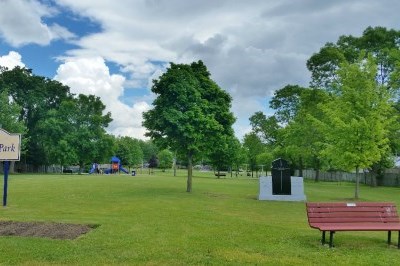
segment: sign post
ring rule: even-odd
[[[0,128],[0,161],[4,161],[4,176],[3,199],[3,207],[7,205],[8,178],[9,169],[10,165],[10,161],[20,161],[21,139],[21,134],[11,134],[4,130]]]

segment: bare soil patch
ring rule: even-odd
[[[35,237],[39,237],[57,239],[75,239],[80,236],[87,233],[93,229],[98,226],[90,225],[71,224],[63,223],[54,223],[32,222],[1,221],[0,222],[0,236],[12,236]]]

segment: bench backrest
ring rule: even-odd
[[[336,223],[399,223],[399,218],[396,207],[394,203],[368,202],[359,202],[355,203],[306,203],[308,219],[310,226],[318,224],[329,223],[329,224]]]

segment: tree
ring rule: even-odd
[[[16,103],[10,99],[8,91],[4,90],[5,91],[0,91],[0,128],[4,129],[10,133],[17,133],[22,135],[21,146],[21,153],[26,152],[26,147],[27,139],[26,137],[27,129],[23,122],[18,120],[18,118],[22,108]],[[12,162],[9,170],[12,174],[14,171],[14,162]]]
[[[264,152],[259,154],[256,156],[256,160],[257,164],[262,166],[262,169],[264,169],[267,176],[268,169],[269,170],[270,170],[272,165],[272,161],[274,160],[272,153],[264,151]]]
[[[307,67],[311,72],[312,81],[311,86],[317,88],[322,88],[329,91],[337,80],[337,71],[342,63],[355,63],[358,59],[361,51],[367,51],[364,55],[366,57],[370,55],[375,58],[377,65],[377,72],[375,73],[378,83],[388,88],[399,90],[400,86],[399,79],[395,80],[394,73],[399,71],[399,66],[398,61],[400,57],[400,32],[393,29],[389,30],[383,27],[368,27],[363,33],[362,37],[346,36],[340,36],[338,41],[334,44],[329,42],[317,53],[313,54],[307,62]]]
[[[11,70],[5,69],[0,69],[0,91],[7,90],[13,101],[18,104],[21,108],[18,120],[24,123],[28,130],[24,139],[28,142],[26,146],[28,150],[23,154],[25,162],[32,164],[36,167],[40,165],[46,164],[47,160],[42,141],[42,136],[41,131],[38,126],[46,117],[47,112],[51,109],[57,109],[63,100],[70,98],[69,88],[56,81],[51,80],[40,76],[33,75],[31,70],[23,68],[17,67]]]
[[[10,99],[8,91],[6,90],[0,92],[0,127],[11,133],[17,133],[22,134],[26,133],[26,127],[23,122],[18,120],[20,113],[22,108],[15,102]]]
[[[130,167],[132,167],[136,165],[141,165],[143,161],[143,152],[141,148],[138,140],[127,136],[123,136],[125,137],[118,137],[116,140],[116,150],[114,154],[121,159],[121,163]]]
[[[153,80],[152,92],[158,96],[153,103],[154,108],[148,111],[143,114],[144,121],[143,124],[148,130],[147,134],[160,148],[168,148],[187,158],[188,165],[187,192],[192,192],[192,169],[194,157],[211,149],[221,135],[225,135],[233,134],[232,125],[235,119],[230,111],[231,97],[225,92],[210,78],[210,74],[201,60],[188,65],[171,63],[166,72],[157,80]]]
[[[321,120],[315,119],[317,126],[322,128],[326,137],[326,144],[323,151],[323,155],[338,168],[350,171],[356,169],[356,179],[355,198],[359,199],[359,169],[368,168],[380,160],[387,152],[389,148],[389,143],[387,125],[391,123],[393,111],[390,101],[390,95],[386,87],[377,83],[376,79],[377,67],[371,55],[365,61],[363,54],[360,59],[355,64],[343,63],[337,73],[338,81],[334,84],[335,94],[331,100],[321,105],[324,116]]]
[[[298,110],[300,106],[300,99],[301,95],[304,90],[305,89],[297,85],[286,85],[285,87],[276,91],[275,92],[273,97],[269,103],[270,107],[275,110],[275,116],[277,120],[282,123],[287,123],[294,119],[297,114]]]
[[[45,152],[48,163],[67,164],[79,164],[81,172],[85,165],[96,161],[98,162],[107,160],[112,156],[114,142],[113,138],[105,133],[105,129],[112,120],[110,113],[103,115],[105,105],[101,102],[100,98],[92,95],[88,96],[80,94],[75,98],[67,99],[63,101],[57,109],[51,109],[47,111],[45,120],[41,120],[37,126],[37,131],[42,137],[41,143]]]
[[[220,178],[220,171],[225,169],[232,168],[233,162],[234,164],[236,154],[238,150],[238,144],[241,144],[235,137],[228,135],[222,135],[219,141],[215,142],[214,146],[208,153],[208,158],[215,171],[217,169],[217,177]]]
[[[267,116],[261,112],[257,112],[249,118],[252,127],[252,131],[266,144],[270,146],[273,146],[277,144],[278,134],[278,132],[280,128],[277,118],[274,116],[265,117]]]
[[[166,149],[160,151],[158,155],[159,163],[158,165],[162,170],[164,173],[165,169],[172,168],[173,160],[173,153],[170,151]]]
[[[143,140],[139,140],[139,144],[143,154],[143,161],[138,163],[148,162],[153,155],[155,155],[154,156],[158,154],[159,150],[155,144],[150,140],[146,140],[146,141]]]
[[[297,167],[299,170],[299,175],[302,176],[302,170],[305,161],[316,170],[315,181],[318,181],[319,177],[319,171],[322,166],[322,162],[321,153],[325,137],[323,132],[313,123],[314,119],[321,119],[322,112],[319,106],[329,100],[329,96],[325,91],[317,89],[309,89],[303,88],[300,95],[297,113],[294,117],[283,130],[284,137],[282,142],[287,152],[297,163]]]
[[[258,136],[253,132],[249,133],[244,136],[243,145],[246,148],[248,156],[248,162],[250,166],[250,168],[252,172],[252,177],[253,175],[253,171],[258,169],[257,166],[257,156],[263,152],[265,147]]]

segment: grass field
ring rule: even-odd
[[[100,225],[97,228],[75,240],[58,240],[42,238],[6,236],[0,237],[0,264],[48,265],[61,264],[86,265],[110,265],[114,264],[131,265],[398,265],[400,260],[400,250],[393,246],[388,247],[386,243],[386,232],[338,232],[335,237],[335,249],[320,245],[320,232],[308,226],[304,202],[280,202],[258,201],[258,179],[241,177],[217,179],[209,174],[195,173],[192,193],[187,193],[185,173],[180,171],[176,178],[170,173],[157,173],[153,175],[139,174],[135,177],[128,175],[11,175],[9,181],[8,206],[0,209],[0,220],[58,222]],[[308,201],[350,201],[354,193],[354,184],[344,183],[332,183],[305,181],[305,191]],[[361,201],[394,201],[400,206],[400,188],[372,188],[363,185],[360,191]],[[392,237],[397,241],[397,233]]]

